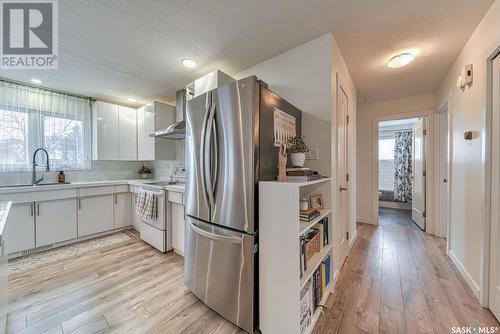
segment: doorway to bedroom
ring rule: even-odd
[[[424,117],[383,121],[379,122],[378,141],[378,176],[379,180],[378,198],[379,216],[380,223],[406,223],[413,221],[420,229],[425,230],[425,220],[426,216],[425,207],[425,179],[426,175],[425,168],[425,147],[424,143],[426,133]]]

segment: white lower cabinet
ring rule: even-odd
[[[82,237],[114,229],[114,194],[106,194],[106,195],[83,197],[78,198],[78,237]]]
[[[34,210],[34,203],[27,203],[25,204],[14,204],[11,208],[7,221],[6,244],[7,253],[9,254],[35,248],[35,233]]]
[[[131,193],[119,193],[114,195],[115,202],[114,211],[114,228],[119,228],[128,226],[132,225],[132,198]]]
[[[171,202],[171,210],[172,232],[172,246],[174,249],[184,255],[185,230],[184,206],[176,203]]]
[[[77,238],[77,223],[76,202],[76,198],[69,198],[50,201],[35,202],[36,222],[36,247],[40,247]]]

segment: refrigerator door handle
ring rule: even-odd
[[[214,194],[214,184],[212,178],[211,156],[212,146],[212,135],[213,131],[212,129],[212,125],[214,121],[215,109],[215,104],[213,100],[212,101],[209,114],[206,126],[206,135],[204,147],[204,160],[205,158],[204,167],[204,174],[205,178],[206,190],[208,196],[208,200],[211,208],[213,210],[215,205]]]
[[[242,238],[233,237],[216,234],[206,231],[194,225],[190,219],[188,222],[193,231],[203,236],[212,240],[223,241],[232,243],[237,244],[242,244]]]
[[[208,193],[209,193],[206,182],[207,180],[206,165],[207,161],[206,152],[207,141],[206,143],[207,131],[207,126],[209,117],[209,113],[211,106],[211,94],[209,91],[206,98],[206,107],[205,114],[203,120],[201,137],[200,158],[200,169],[202,174],[201,179],[201,183],[203,194],[204,192],[205,199],[210,206],[212,205],[209,200]]]
[[[219,157],[218,150],[218,138],[217,127],[215,119],[215,115],[216,107],[214,102],[214,115],[212,123],[212,127],[214,144],[213,146],[214,148],[214,156],[212,160],[213,164],[213,168],[212,191],[214,198],[215,196],[215,190],[217,185],[218,169],[218,161]]]

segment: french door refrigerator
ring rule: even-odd
[[[185,285],[201,300],[218,313],[239,327],[251,333],[258,328],[258,207],[257,188],[259,180],[275,180],[278,173],[278,147],[274,144],[274,115],[277,111],[291,116],[295,121],[296,136],[301,136],[301,111],[268,89],[266,85],[252,76],[219,87],[188,101],[186,113],[186,188],[185,211],[186,215],[185,258]]]

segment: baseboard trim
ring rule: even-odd
[[[372,224],[372,222],[370,218],[361,217],[357,217],[357,222],[369,224]]]
[[[479,300],[479,295],[480,289],[476,282],[474,281],[472,277],[468,272],[460,261],[455,255],[451,249],[450,249],[448,253],[448,255],[451,260],[458,270],[471,289],[478,300]]]
[[[349,241],[349,250],[351,249],[357,237],[358,233],[357,229],[356,229],[351,238]]]

